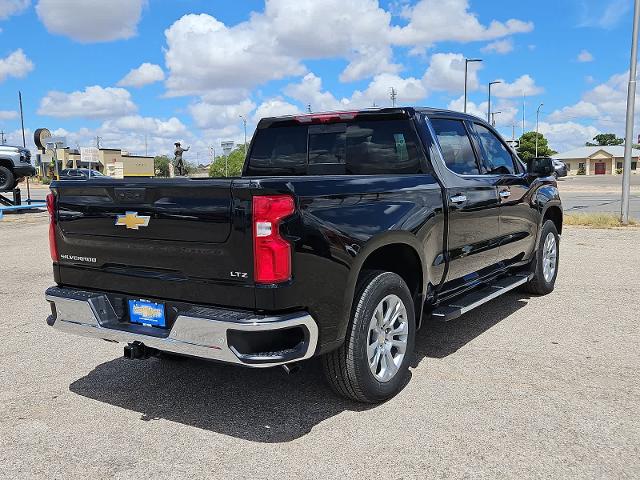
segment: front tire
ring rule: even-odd
[[[559,262],[559,242],[560,238],[555,225],[552,220],[546,220],[543,225],[535,262],[535,271],[533,277],[524,287],[525,291],[537,295],[545,295],[550,293],[554,290],[555,284],[557,278]]]
[[[323,356],[324,372],[329,384],[335,392],[347,398],[366,403],[379,403],[392,397],[405,385],[408,374],[408,368],[414,348],[416,322],[413,301],[409,290],[403,279],[395,273],[378,271],[367,271],[362,276],[356,288],[356,295],[345,342],[340,348]]]
[[[4,166],[0,166],[0,192],[6,192],[11,191],[15,188],[16,184],[14,173],[8,168]]]

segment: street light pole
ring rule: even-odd
[[[622,188],[621,217],[621,223],[625,225],[629,224],[630,179],[631,171],[631,157],[632,153],[636,88],[637,63],[638,37],[640,22],[640,0],[635,0],[631,55],[627,102],[625,143],[623,173]]]
[[[496,111],[498,112],[492,112],[491,115],[491,124],[494,128],[496,125],[496,119],[495,121],[496,115],[503,113],[500,111]]]
[[[492,85],[499,84],[503,82],[501,81],[492,81],[494,82],[489,82],[488,87],[488,100],[487,119],[488,124],[491,120],[491,89]]]
[[[464,113],[467,113],[467,108],[468,88],[468,63],[482,62],[482,59],[466,59],[465,57],[465,64],[464,87]]]
[[[239,115],[239,118],[241,118],[243,122],[244,128],[244,141],[245,157],[247,154],[247,120],[245,116],[243,115]]]
[[[538,147],[539,127],[539,117],[540,111],[544,104],[542,102],[537,109],[536,118],[536,130],[535,151],[535,156],[537,159],[538,155]]]

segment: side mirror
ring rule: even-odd
[[[555,169],[552,158],[548,157],[539,157],[537,158],[533,158],[528,160],[527,165],[527,170],[529,174],[539,177],[545,177],[550,176],[554,173]]]

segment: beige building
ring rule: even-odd
[[[592,147],[583,147],[559,154],[553,155],[554,159],[560,160],[566,164],[569,175],[576,175],[583,170],[585,175],[615,175],[621,173],[623,167],[624,157],[624,146],[596,146]],[[638,172],[637,168],[640,157],[640,150],[632,149],[632,156],[631,173],[635,174]]]
[[[123,173],[124,177],[155,177],[154,157],[130,155],[120,149],[115,149],[101,148],[99,150],[98,163],[91,167],[109,176],[110,172],[117,171]],[[88,168],[88,165],[82,163],[80,154],[77,150],[68,148],[56,149],[56,156],[62,169],[67,168]]]

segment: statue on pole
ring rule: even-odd
[[[175,150],[174,154],[175,156],[174,161],[176,169],[177,176],[183,176],[186,174],[186,170],[183,159],[183,152],[188,151],[191,147],[182,148],[180,142],[175,142]]]

